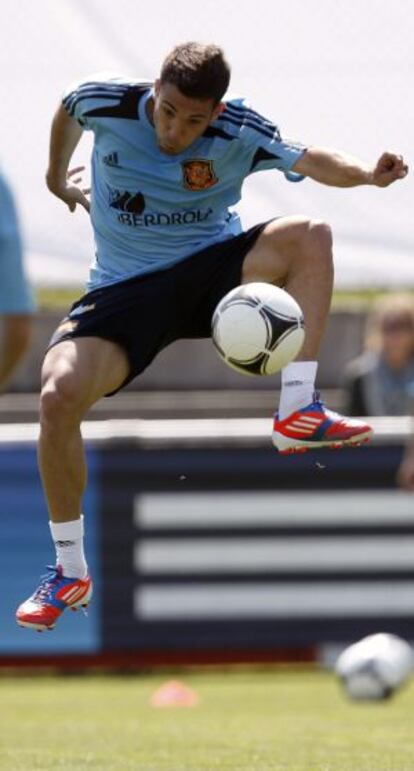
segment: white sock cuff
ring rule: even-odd
[[[311,382],[315,382],[318,365],[318,361],[305,361],[301,362],[297,361],[289,364],[282,370],[282,386],[293,381],[298,381],[298,383]]]
[[[66,522],[61,523],[57,523],[50,521],[49,524],[53,540],[55,541],[74,540],[81,539],[84,535],[84,518],[82,514],[80,518]]]

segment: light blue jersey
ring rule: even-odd
[[[15,315],[32,313],[35,306],[30,288],[24,272],[21,238],[15,205],[11,190],[4,176],[0,172],[0,315]]]
[[[147,115],[146,104],[152,93],[152,84],[115,77],[102,79],[94,77],[70,89],[63,101],[65,108],[84,128],[94,131],[92,163],[91,217],[96,243],[96,258],[90,273],[88,289],[112,284],[131,277],[167,268],[197,251],[242,232],[238,215],[228,210],[240,200],[244,178],[257,171],[274,168],[288,174],[306,149],[303,145],[283,141],[276,125],[248,107],[243,99],[226,99],[226,108],[197,141],[179,155],[162,153],[157,144],[155,130]]]

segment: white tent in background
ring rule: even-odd
[[[248,95],[254,107],[278,122],[284,134],[308,143],[338,147],[371,161],[384,149],[394,149],[408,156],[412,150],[414,46],[414,10],[409,0],[375,0],[334,3],[330,0],[265,1],[195,0],[156,0],[145,4],[131,0],[54,0],[6,2],[3,6],[0,53],[1,71],[0,95],[2,108],[0,156],[17,192],[24,229],[30,275],[37,284],[83,284],[93,248],[87,215],[82,210],[71,216],[62,204],[47,192],[44,183],[50,121],[63,89],[71,81],[100,69],[149,78],[156,77],[161,59],[175,43],[190,39],[219,42],[225,49],[233,67],[232,91]],[[327,220],[333,226],[336,246],[337,286],[414,286],[413,177],[384,191],[373,189],[336,190],[307,181],[297,185],[288,183],[275,171],[255,175],[246,183],[244,200],[240,208],[246,226],[280,213],[304,213]],[[76,153],[75,163],[89,160],[89,138]]]

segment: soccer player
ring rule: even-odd
[[[27,349],[30,341],[32,326],[32,319],[35,307],[31,291],[24,271],[22,243],[16,208],[12,192],[8,182],[0,171],[0,392],[4,388]]]
[[[84,555],[81,501],[87,478],[80,429],[81,418],[98,399],[116,392],[148,366],[159,351],[178,338],[210,337],[210,321],[217,303],[229,290],[243,282],[262,281],[281,285],[297,299],[305,315],[306,340],[298,361],[287,366],[282,375],[282,394],[273,434],[276,447],[284,452],[301,451],[314,447],[359,444],[371,434],[369,425],[329,412],[314,393],[318,350],[330,305],[333,277],[330,229],[326,224],[299,216],[278,217],[243,232],[237,214],[228,209],[240,199],[243,180],[251,173],[274,168],[288,175],[304,175],[324,184],[345,187],[365,184],[385,187],[408,173],[402,157],[385,152],[373,167],[342,153],[282,140],[276,125],[249,107],[243,99],[223,99],[231,73],[220,47],[190,43],[177,46],[165,59],[155,84],[116,77],[92,77],[69,90],[53,119],[47,185],[73,212],[78,205],[89,211],[96,242],[96,256],[91,268],[87,294],[76,302],[53,336],[43,364],[39,448],[40,470],[48,503],[57,561],[33,595],[17,609],[17,623],[40,630],[53,627],[64,608],[88,604],[93,589]],[[85,129],[94,132],[91,203],[87,192],[68,170],[71,157]]]

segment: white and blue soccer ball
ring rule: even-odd
[[[254,282],[237,287],[224,296],[217,306],[212,319],[212,336],[213,342],[222,359],[231,367],[241,373],[248,375],[270,375],[279,371],[294,359],[302,348],[305,334],[303,314],[296,300],[284,290],[271,284],[259,282]]]
[[[414,663],[414,651],[406,641],[395,635],[384,633],[379,633],[368,636],[346,648],[339,657],[335,666],[336,673],[341,680],[349,697],[355,700],[382,700],[391,696],[409,677],[412,671]]]

